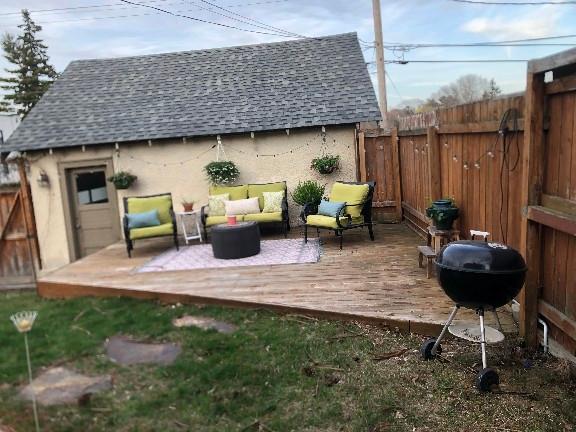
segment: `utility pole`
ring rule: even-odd
[[[373,6],[374,27],[375,39],[375,49],[377,73],[378,91],[379,104],[383,120],[384,126],[387,126],[387,111],[388,113],[385,75],[384,54],[383,40],[381,15],[380,0],[372,0]]]

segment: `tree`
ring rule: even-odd
[[[424,105],[424,110],[429,109],[433,109],[441,107],[446,107],[473,102],[486,99],[491,99],[500,94],[501,90],[493,78],[489,80],[481,76],[473,74],[469,74],[460,77],[452,83],[441,87],[438,91],[431,96]]]
[[[482,99],[486,100],[487,99],[492,99],[501,94],[501,90],[494,79],[495,78],[491,78],[489,83],[489,87],[488,89],[484,91]]]
[[[13,69],[5,69],[11,76],[4,78],[0,78],[0,82],[5,84],[0,87],[6,92],[0,105],[0,111],[16,111],[20,116],[25,117],[48,89],[58,75],[53,66],[48,63],[47,46],[43,44],[43,40],[38,38],[37,34],[42,28],[33,21],[28,10],[24,9],[22,13],[23,23],[18,26],[21,30],[21,34],[17,36],[6,33],[3,37],[1,43],[5,58],[13,65]]]

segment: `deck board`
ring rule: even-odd
[[[418,268],[416,247],[422,240],[404,225],[377,225],[376,230],[376,242],[369,241],[367,232],[346,233],[343,251],[339,250],[335,237],[324,234],[322,243],[323,253],[319,263],[311,264],[275,265],[162,272],[135,273],[135,269],[168,248],[170,244],[161,240],[137,242],[132,260],[127,257],[123,243],[117,243],[83,259],[41,277],[38,282],[39,294],[48,298],[90,296],[124,296],[153,299],[169,302],[181,302],[243,307],[263,307],[287,313],[302,313],[329,318],[362,320],[420,333],[435,333],[447,317],[453,304],[433,279],[426,279],[426,270]],[[509,310],[503,310],[500,316],[506,331],[516,331]],[[456,321],[477,321],[473,311],[464,310]],[[291,237],[298,237],[301,233],[298,228],[291,230]],[[493,316],[489,313],[486,323],[494,325]]]

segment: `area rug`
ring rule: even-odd
[[[205,244],[181,247],[179,251],[172,249],[154,258],[134,271],[137,273],[169,271],[232,267],[313,263],[320,260],[321,248],[317,239],[311,239],[306,244],[300,239],[284,239],[282,240],[262,240],[261,245],[261,252],[257,255],[239,259],[222,259],[214,258],[210,244]]]

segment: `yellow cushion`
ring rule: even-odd
[[[222,224],[227,223],[227,216],[208,216],[206,219],[206,226],[210,226]],[[238,222],[242,221],[244,220],[244,216],[242,215],[237,215],[236,217]]]
[[[172,200],[170,195],[160,195],[153,197],[130,197],[127,201],[127,213],[141,213],[153,210],[158,210],[158,217],[161,224],[173,223],[170,214],[170,210],[172,207]]]
[[[365,201],[369,191],[369,187],[367,184],[361,185],[352,185],[337,182],[333,184],[329,199],[329,201],[342,202],[347,202],[346,213],[355,218],[361,216],[362,206],[356,204],[363,204]]]
[[[307,225],[336,229],[339,228],[336,221],[336,218],[331,217],[322,215],[308,215],[306,220]],[[343,223],[345,222],[345,219],[340,222]]]
[[[329,228],[337,229],[339,228],[336,221],[336,218],[331,217],[322,215],[307,215],[307,225]],[[361,224],[365,221],[363,215],[358,217],[352,218],[351,225],[357,224]],[[348,224],[348,218],[340,218],[340,222],[345,228]]]
[[[277,183],[255,184],[248,184],[248,197],[258,197],[259,201],[260,210],[262,210],[264,206],[263,192],[275,192],[286,191],[286,182],[275,182]]]
[[[162,225],[140,228],[135,228],[130,230],[130,238],[133,240],[149,238],[168,235],[173,235],[173,226],[171,222]]]
[[[248,214],[244,216],[244,221],[270,222],[282,222],[282,212],[272,212],[270,213]]]
[[[235,200],[244,199],[248,198],[248,185],[228,186],[221,186],[211,185],[209,191],[209,195],[216,195],[229,194],[230,200]]]

